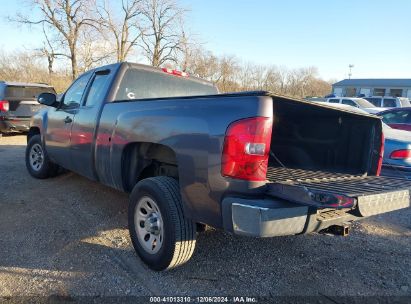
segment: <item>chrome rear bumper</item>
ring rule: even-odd
[[[292,203],[274,198],[260,199],[225,198],[222,203],[223,223],[224,229],[235,234],[248,236],[263,237],[269,237],[291,235],[320,231],[333,225],[337,225],[362,219],[369,216],[380,214],[404,208],[410,207],[410,195],[408,190],[401,190],[384,193],[371,195],[366,195],[358,198],[356,209],[318,209],[313,207]]]

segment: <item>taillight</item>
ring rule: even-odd
[[[244,119],[231,123],[226,132],[222,157],[222,165],[221,172],[223,176],[253,181],[262,181],[266,180],[267,167],[270,148],[272,129],[272,118],[260,117]]]
[[[391,159],[411,159],[411,150],[407,150],[403,149],[405,150],[396,150],[391,153],[390,156]]]
[[[0,101],[0,112],[5,112],[9,111],[9,103],[10,102],[6,101],[2,100],[4,101]]]
[[[319,205],[323,207],[342,208],[348,208],[353,207],[355,203],[355,199],[344,195],[332,194],[328,193],[312,192],[310,194],[312,200],[318,203],[319,203]]]
[[[383,132],[381,135],[381,143],[379,157],[377,170],[376,175],[379,176],[380,176],[382,167],[384,151],[384,144],[385,140]]]

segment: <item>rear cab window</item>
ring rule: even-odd
[[[7,84],[4,89],[4,95],[2,99],[9,101],[9,111],[14,113],[16,115],[26,116],[30,116],[36,111],[42,107],[37,102],[37,97],[42,93],[51,93],[56,94],[56,93],[53,87],[32,86],[16,85],[9,85]]]
[[[134,68],[129,68],[126,72],[120,84],[114,100],[117,101],[139,99],[161,98],[208,95],[218,94],[216,87],[205,81],[196,80],[184,77],[180,77],[168,74],[164,72],[150,71]]]
[[[7,86],[5,90],[5,99],[17,99],[36,100],[39,94],[47,92],[47,93],[51,93],[56,94],[55,90],[51,87],[46,87],[24,86]]]

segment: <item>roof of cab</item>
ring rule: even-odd
[[[154,72],[165,73],[161,67],[156,67],[148,65],[141,64],[129,62],[124,62],[124,64],[126,64],[131,67],[139,69],[146,70]],[[191,74],[187,73],[188,75],[187,77],[175,76],[173,77],[180,77],[184,79],[184,78],[188,80],[200,82],[206,85],[215,86],[215,85],[213,82],[206,80],[205,79],[190,75]]]
[[[89,70],[80,75],[79,76],[90,73],[100,70],[113,69],[119,68],[122,66],[130,67],[143,70],[161,73],[165,73],[161,67],[155,67],[150,65],[146,65],[137,63],[129,62],[125,62],[115,63],[107,65],[97,67]],[[216,86],[213,82],[194,76],[193,76],[188,73],[188,77],[175,76],[173,77],[177,77],[186,78],[187,80],[199,82],[205,85],[216,87]]]

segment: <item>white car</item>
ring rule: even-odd
[[[379,96],[372,96],[368,97],[364,97],[364,98],[377,107],[391,108],[394,107],[411,107],[411,104],[408,98],[404,97],[397,97],[383,96],[385,97]]]
[[[347,105],[362,109],[369,113],[374,114],[385,110],[387,108],[381,108],[376,106],[365,99],[361,98],[345,97],[335,97],[331,98],[327,98],[326,102],[334,104],[340,104]]]

